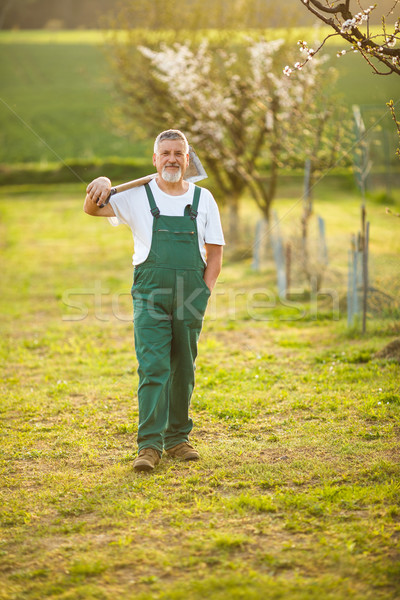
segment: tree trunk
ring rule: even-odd
[[[311,282],[312,274],[310,271],[309,257],[308,240],[308,235],[309,221],[312,214],[312,190],[313,168],[312,163],[310,159],[306,160],[304,178],[303,205],[303,210],[301,220],[302,246],[302,268],[308,282]]]
[[[6,0],[3,6],[0,10],[0,29],[3,29],[3,26],[8,12],[13,2],[11,1],[13,0]]]
[[[236,196],[231,196],[228,206],[229,213],[228,218],[228,236],[227,234],[229,244],[232,248],[236,247],[239,243],[240,239],[239,222],[239,196],[235,195]]]
[[[271,222],[271,207],[272,201],[268,201],[264,200],[263,209],[263,217],[268,224]]]

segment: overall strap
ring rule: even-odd
[[[201,188],[199,186],[195,186],[194,196],[193,199],[193,203],[190,209],[190,216],[192,220],[196,220],[196,218],[198,214],[198,206],[201,192]]]
[[[155,202],[155,200],[152,192],[149,185],[145,183],[145,188],[150,207],[150,211],[152,215],[156,218],[160,216],[160,211]]]

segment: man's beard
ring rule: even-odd
[[[181,178],[182,172],[181,168],[179,167],[178,171],[170,173],[167,169],[167,167],[164,167],[162,171],[162,177],[166,182],[173,183],[179,182]]]

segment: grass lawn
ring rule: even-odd
[[[272,267],[256,273],[250,269],[250,258],[232,263],[228,257],[205,321],[197,364],[197,384],[191,407],[195,425],[192,438],[203,458],[198,463],[181,464],[164,457],[154,474],[137,474],[131,469],[136,450],[137,414],[137,379],[131,319],[131,235],[127,228],[112,229],[104,220],[90,218],[82,212],[82,186],[5,188],[0,192],[1,272],[1,479],[0,600],[111,600],[188,599],[395,600],[400,594],[399,363],[374,358],[374,353],[400,332],[395,321],[368,322],[368,336],[349,336],[343,312],[334,321],[325,305],[313,313],[311,304],[304,304],[301,315],[278,303],[267,309],[254,295],[255,290],[274,289],[275,277]],[[329,189],[320,193],[337,251],[348,233],[358,228],[358,198],[335,194]],[[374,235],[371,244],[375,253],[399,253],[398,219],[385,216],[382,206],[369,207]],[[288,212],[295,200],[283,197],[278,211]],[[245,205],[243,222],[250,218],[250,204]]]

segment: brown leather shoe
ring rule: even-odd
[[[160,455],[156,449],[152,448],[143,448],[139,453],[133,464],[134,469],[137,471],[149,471],[153,470],[156,465],[160,462]]]
[[[197,450],[192,447],[188,442],[183,442],[167,450],[166,449],[166,453],[173,458],[174,458],[186,461],[195,460],[199,460],[200,456]]]

